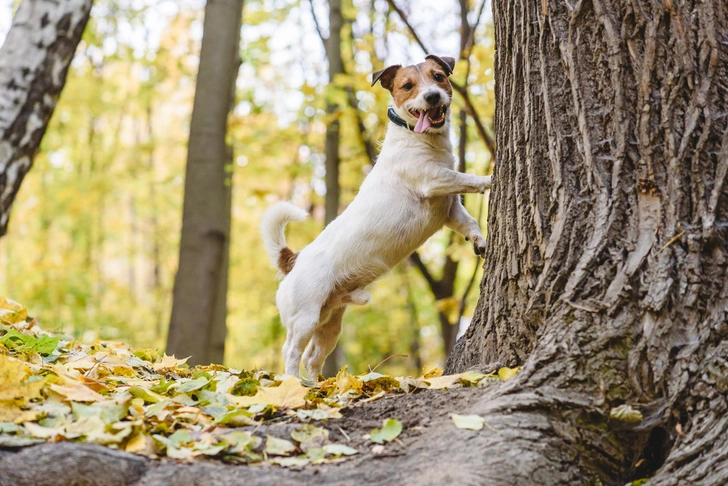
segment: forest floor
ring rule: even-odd
[[[265,464],[250,465],[226,463],[217,459],[205,458],[187,462],[167,458],[152,459],[98,445],[67,442],[49,443],[16,449],[0,449],[0,482],[2,486],[120,485],[151,486],[164,485],[187,486],[206,484],[222,486],[231,485],[301,485],[325,483],[335,485],[389,484],[408,485],[452,485],[477,484],[479,456],[485,453],[481,443],[484,435],[497,433],[486,427],[479,431],[459,429],[453,425],[450,413],[467,413],[476,407],[484,392],[483,388],[465,388],[449,391],[423,390],[413,394],[389,395],[379,400],[342,410],[342,418],[325,421],[320,425],[328,430],[330,439],[357,449],[360,453],[338,463],[293,467]],[[372,429],[381,426],[383,417],[399,417],[404,429],[397,439],[379,448],[371,443],[369,435]],[[257,432],[284,439],[299,425],[272,425],[261,425]]]
[[[487,424],[481,416],[487,412],[490,395],[519,370],[503,368],[444,376],[439,368],[417,377],[390,377],[373,371],[359,375],[349,374],[345,368],[334,378],[313,382],[262,371],[235,370],[218,365],[189,367],[184,359],[159,354],[154,350],[134,350],[122,343],[106,341],[81,343],[68,336],[47,333],[19,303],[0,298],[0,486],[131,485],[195,485],[308,484],[322,482],[330,484],[480,484],[478,467],[492,440],[508,438],[507,421]]]

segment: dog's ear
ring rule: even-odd
[[[445,56],[441,57],[434,55],[429,55],[425,57],[427,60],[431,60],[435,62],[443,68],[448,76],[452,74],[456,63],[456,59],[449,57]]]
[[[395,76],[397,72],[401,67],[401,65],[393,65],[388,67],[383,70],[373,73],[372,78],[372,88],[379,80],[383,87],[391,92],[393,87],[393,83]]]

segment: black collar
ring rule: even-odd
[[[392,106],[389,106],[388,111],[388,119],[396,125],[401,127],[406,128],[411,131],[414,131],[414,126],[409,125],[406,121],[399,116],[397,114]]]

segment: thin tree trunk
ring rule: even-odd
[[[39,0],[24,0],[18,8],[10,30],[0,52],[0,146],[0,238],[6,233],[11,207],[22,182],[30,168],[66,80],[68,69],[89,18],[92,0],[61,0],[54,2]]]
[[[523,3],[499,0],[494,5],[496,33],[496,134],[498,150],[489,215],[489,238],[481,296],[473,323],[448,362],[448,371],[522,364],[523,368],[513,379],[485,394],[478,411],[499,434],[489,436],[479,484],[620,484],[651,475],[650,484],[728,484],[728,325],[728,186],[728,10],[723,0],[650,2],[610,0]]]
[[[157,185],[156,164],[154,155],[156,143],[154,136],[152,102],[149,98],[146,111],[148,153],[148,163],[150,175],[148,190],[150,210],[149,223],[151,231],[151,253],[152,261],[151,290],[154,300],[155,336],[159,338],[162,334],[162,309],[160,292],[162,287],[161,272],[161,239],[156,189]]]
[[[459,262],[452,259],[451,255],[446,255],[442,270],[442,277],[436,281],[430,276],[430,272],[422,261],[417,253],[411,256],[412,262],[426,278],[436,300],[453,299],[455,295],[455,284],[459,266]],[[453,316],[457,320],[453,322],[452,312],[441,310],[438,314],[445,358],[449,357],[454,347],[459,329],[459,313]],[[468,19],[469,8],[467,0],[459,0],[461,24],[460,29],[460,59],[468,60],[474,39],[471,35],[477,25],[471,26]],[[467,113],[464,109],[459,112],[459,124],[458,163],[457,170],[465,173],[466,165],[465,159],[468,141],[467,134]],[[449,230],[448,246],[453,245],[455,237],[454,231]],[[468,84],[468,73],[465,74],[464,88],[467,92]]]
[[[337,218],[340,199],[339,170],[340,159],[339,154],[340,136],[339,132],[340,124],[338,119],[339,107],[334,101],[329,101],[327,105],[327,114],[330,119],[327,128],[325,149],[326,161],[326,186],[327,190],[325,201],[325,225]],[[337,76],[345,73],[341,53],[341,31],[343,26],[342,5],[341,0],[329,0],[329,35],[325,42],[326,52],[329,69],[329,83],[328,90],[336,89],[334,83]]]
[[[339,107],[334,101],[329,101],[327,105],[327,115],[330,120],[327,126],[325,150],[326,162],[325,225],[327,225],[337,217],[340,203],[340,191],[339,174],[340,158],[339,154],[340,138]],[[341,32],[344,23],[341,0],[329,0],[329,36],[324,42],[328,61],[329,73],[329,92],[335,88],[336,77],[345,73],[341,51]],[[323,369],[324,376],[335,376],[338,371],[343,360],[343,350],[339,343],[326,360]]]
[[[239,44],[243,4],[243,0],[217,0],[208,2],[205,11],[204,31],[200,56],[200,62],[191,123],[185,186],[185,192],[179,266],[174,285],[172,312],[166,352],[180,356],[192,356],[191,363],[223,362],[226,311],[227,269],[230,233],[231,169],[232,163],[230,148],[226,145],[227,119],[233,106],[235,82],[240,63]]]

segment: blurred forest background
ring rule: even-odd
[[[164,348],[169,325],[174,279],[178,264],[187,147],[206,2],[199,0],[98,0],[69,72],[68,79],[37,156],[14,205],[7,235],[0,239],[0,294],[23,303],[50,330],[63,331],[84,340],[103,339],[123,340],[142,348]],[[371,73],[389,65],[421,62],[427,52],[460,58],[452,79],[456,85],[452,115],[452,136],[463,170],[478,174],[490,173],[494,147],[490,135],[494,106],[493,43],[489,2],[470,0],[245,0],[234,108],[229,120],[228,141],[232,146],[232,215],[225,364],[233,367],[281,370],[280,350],[285,336],[275,309],[276,272],[269,265],[257,228],[263,211],[277,200],[292,200],[312,213],[312,219],[289,227],[289,245],[299,251],[321,231],[325,221],[326,167],[327,130],[338,121],[340,209],[351,201],[373,162],[387,125],[388,91],[370,87]],[[465,330],[477,299],[481,265],[464,239],[444,229],[372,288],[373,304],[346,311],[339,360],[358,373],[397,353],[379,369],[391,374],[416,373],[421,367],[442,364],[456,332]],[[0,1],[0,44],[7,33],[17,1]],[[485,225],[487,197],[468,195],[465,206]],[[331,6],[341,5],[340,43],[331,45]],[[339,70],[330,76],[327,49],[342,60]]]

